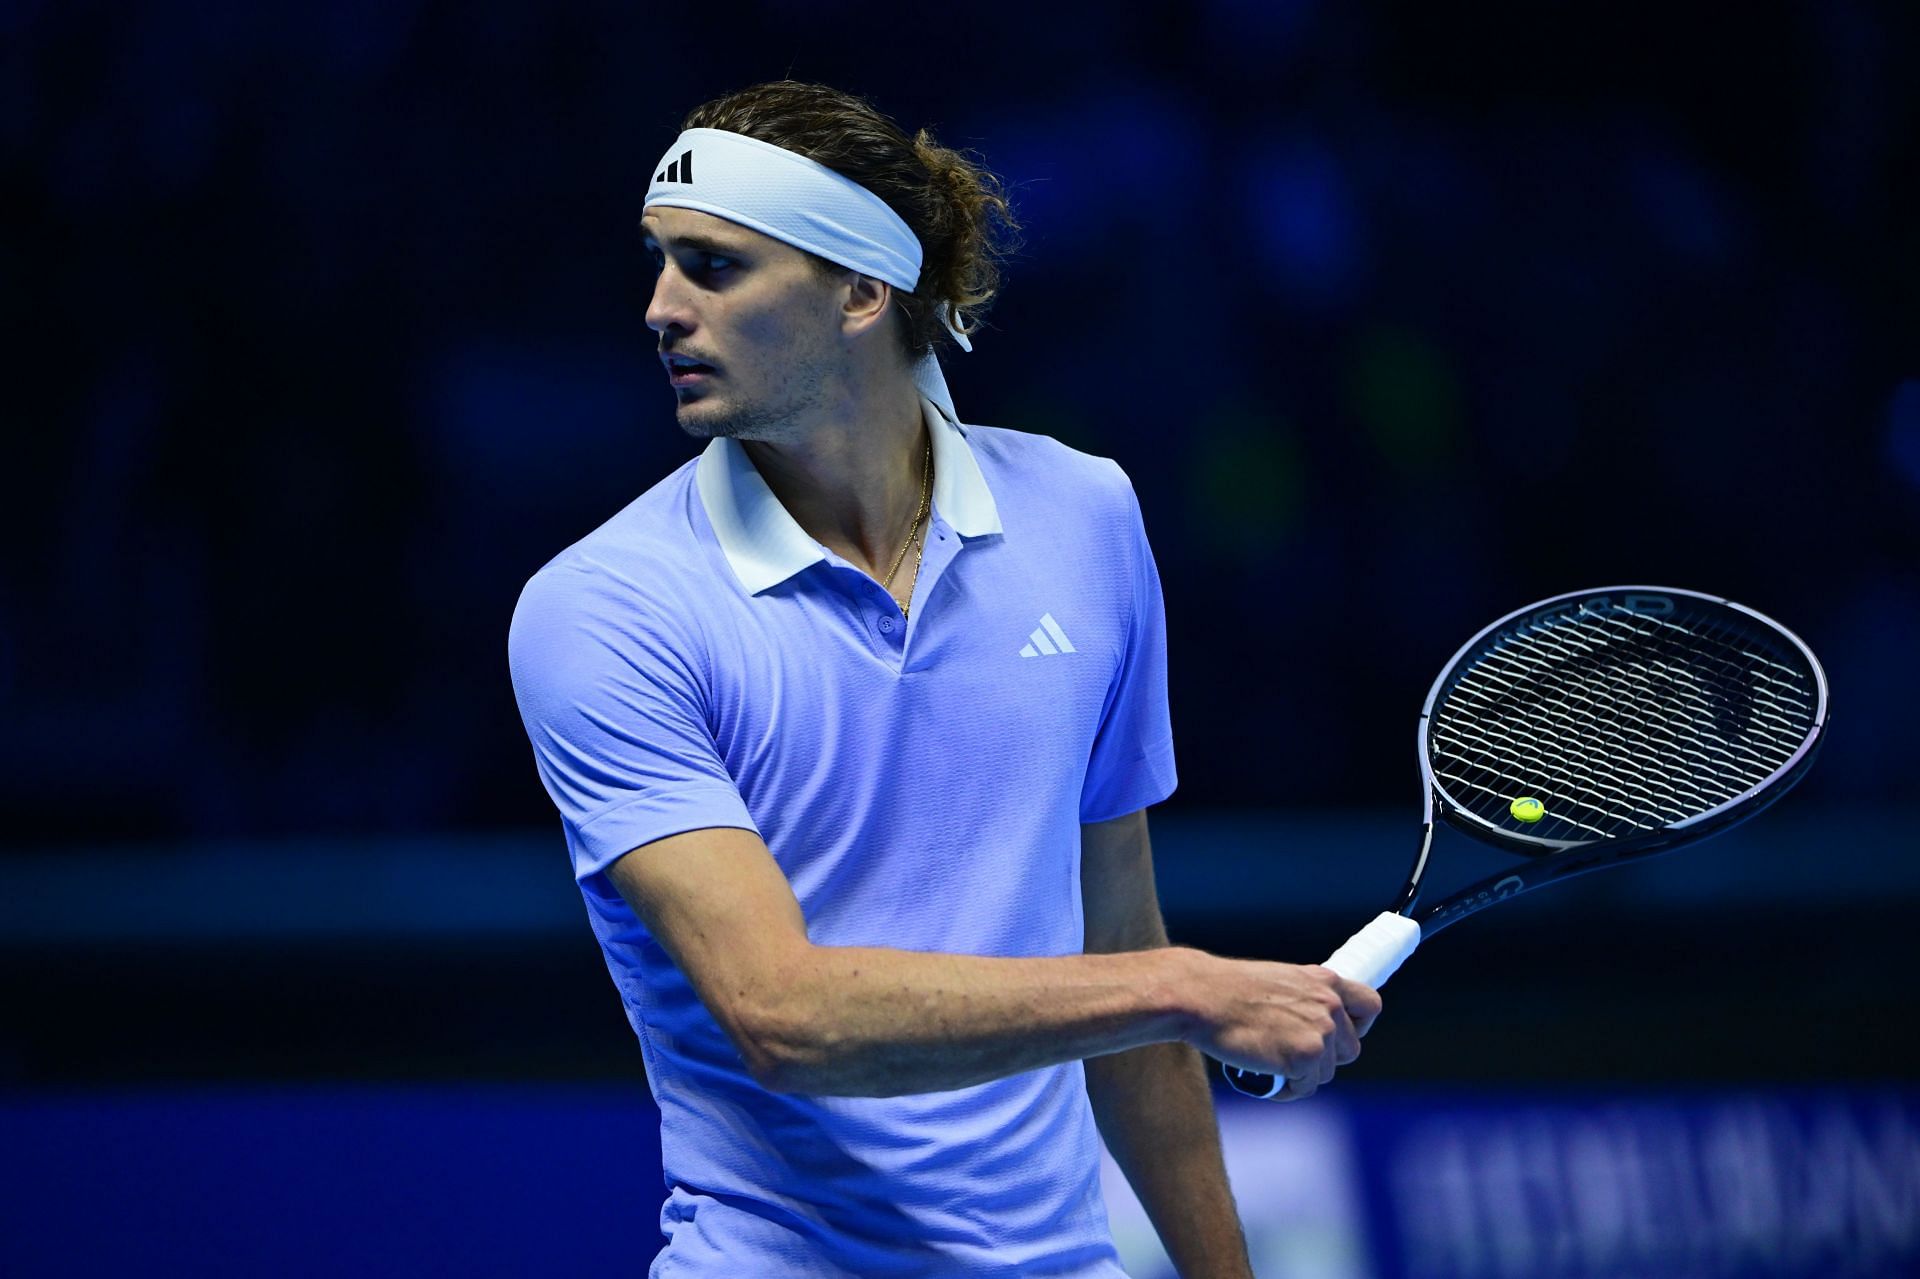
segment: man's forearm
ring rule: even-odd
[[[812,947],[780,981],[778,989],[757,1000],[747,1031],[749,1063],[769,1087],[797,1093],[884,1096],[953,1089],[1032,1069],[1181,1038],[1192,1017],[1185,998],[1198,984],[1196,973],[1211,957],[1182,947],[1137,952],[1028,958],[1003,958],[864,947]]]
[[[1186,1043],[1158,1043],[1086,1061],[1088,1092],[1103,1139],[1146,1211],[1182,1279],[1252,1279],[1241,1222],[1227,1182],[1203,1056]]]

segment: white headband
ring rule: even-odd
[[[916,288],[923,259],[922,244],[903,219],[874,192],[806,156],[746,135],[717,129],[697,128],[683,131],[664,155],[646,194],[643,209],[658,206],[685,208],[721,217],[887,283],[909,294]],[[955,423],[959,421],[937,359],[930,351],[913,370],[917,386]],[[942,302],[940,319],[964,351],[972,351],[970,339],[957,328],[951,305]]]

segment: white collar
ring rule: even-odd
[[[824,550],[797,522],[774,495],[737,439],[716,435],[701,454],[696,467],[696,481],[701,499],[732,569],[749,594],[757,594],[826,557]],[[970,537],[1003,532],[995,503],[960,424],[949,420],[923,393],[920,404],[930,433],[935,472],[932,500],[937,511],[957,533]]]

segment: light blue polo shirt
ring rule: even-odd
[[[950,1091],[884,1098],[773,1094],[753,1081],[732,1044],[603,872],[622,853],[703,826],[755,829],[792,884],[813,942],[1001,956],[1055,956],[1083,951],[1079,829],[1163,801],[1177,785],[1167,700],[1163,597],[1135,492],[1120,466],[1038,434],[951,422],[923,397],[936,471],[926,547],[907,620],[877,581],[806,534],[774,496],[736,440],[720,438],[538,571],[524,587],[509,629],[510,672],[541,780],[558,808],[577,883],[641,1048],[662,1121],[666,1236],[652,1276],[1120,1276],[1098,1181],[1100,1141],[1077,1060]]]

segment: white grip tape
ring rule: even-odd
[[[1391,912],[1383,912],[1348,939],[1323,965],[1344,978],[1361,982],[1377,990],[1414,951],[1421,938],[1419,925],[1413,919]],[[1285,1078],[1227,1066],[1230,1079],[1241,1092],[1260,1099],[1272,1099],[1286,1086]],[[1256,1091],[1261,1085],[1259,1081],[1265,1081],[1264,1091]]]
[[[1421,938],[1420,927],[1413,919],[1391,912],[1383,912],[1348,939],[1323,965],[1343,977],[1376,988],[1380,987],[1414,951]]]

